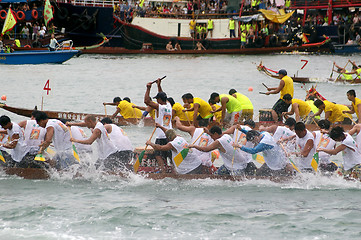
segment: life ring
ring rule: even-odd
[[[38,11],[34,9],[33,9],[31,13],[32,17],[32,18],[36,20],[38,17]]]
[[[6,18],[7,12],[5,10],[1,10],[0,13],[0,18],[3,20],[7,19]]]
[[[21,11],[16,12],[16,16],[19,21],[23,21],[25,18],[25,13],[24,12],[20,10]]]
[[[23,47],[27,48],[31,48],[31,46],[30,45],[26,45]]]
[[[53,5],[51,5],[52,12],[54,15],[55,10]]]

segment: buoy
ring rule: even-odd
[[[249,87],[248,90],[250,92],[254,91],[253,90],[253,87]]]
[[[6,101],[7,98],[6,95],[2,95],[1,98],[1,100]]]

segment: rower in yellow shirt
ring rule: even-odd
[[[304,101],[299,99],[295,99],[293,98],[288,94],[287,94],[283,97],[284,101],[288,104],[291,104],[291,111],[287,112],[284,112],[283,115],[286,118],[291,115],[295,114],[295,118],[296,122],[300,122],[301,121],[305,123],[306,124],[308,124],[312,122],[312,118],[311,115],[313,115],[311,110],[312,110],[310,106]]]
[[[192,94],[191,93],[187,93],[182,96],[183,103],[188,104],[193,104],[193,107],[192,107],[188,109],[184,109],[183,111],[194,111],[193,118],[193,125],[197,127],[198,127],[198,123],[197,120],[203,119],[208,120],[213,116],[212,111],[213,111],[209,103],[198,97],[194,98]]]
[[[119,97],[117,97],[113,99],[113,103],[102,103],[105,105],[116,105],[117,107],[115,112],[111,117],[111,118],[115,118],[119,112],[124,119],[135,118],[142,118],[142,114],[141,110],[132,107],[136,104],[130,103],[130,98],[123,98],[125,99],[129,99],[129,101],[125,100],[121,100],[121,98]]]
[[[350,90],[347,92],[347,96],[348,100],[350,100],[352,104],[351,110],[349,111],[344,111],[344,113],[347,113],[352,114],[356,113],[358,119],[360,119],[361,113],[361,99],[358,98],[357,99],[355,90]]]
[[[180,102],[175,102],[173,98],[171,97],[170,97],[166,100],[171,104],[172,108],[172,119],[173,119],[177,116],[180,120],[182,123],[188,122],[190,123],[193,119],[193,111],[182,111],[186,108],[179,103]],[[192,103],[190,106],[189,104],[189,108],[192,108]]]
[[[241,114],[240,121],[244,120],[253,119],[253,117],[254,111],[253,113],[254,108],[252,103],[248,97],[238,92],[234,89],[232,89],[229,91],[229,95],[231,95],[237,99],[241,104],[242,108],[242,112]]]
[[[216,110],[211,112],[213,113],[221,111],[222,112],[221,123],[223,126],[224,122],[228,122],[232,125],[233,125],[239,122],[239,120],[242,110],[242,106],[240,102],[234,97],[230,95],[226,94],[220,94],[213,92],[210,97],[210,101],[214,103],[221,103],[221,107]],[[227,116],[226,113],[226,109],[227,111]]]
[[[343,123],[345,119],[349,118],[349,122],[352,116],[348,114],[344,114],[343,112],[349,110],[348,107],[340,104],[336,104],[326,100],[323,101],[318,99],[314,102],[315,106],[319,109],[318,113],[315,114],[316,116],[321,114],[324,110],[325,114],[325,119],[330,121],[332,123]]]

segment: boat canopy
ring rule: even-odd
[[[259,10],[265,17],[266,18],[271,21],[275,23],[279,23],[281,24],[288,20],[293,14],[296,11],[293,11],[289,13],[286,14],[282,8],[281,10],[280,8],[279,13],[277,13],[271,10],[266,10],[262,9],[260,10]]]
[[[265,19],[262,15],[263,14],[257,14],[253,15],[238,17],[233,17],[234,19],[235,20],[243,22],[249,22],[253,20],[257,21],[261,21]]]

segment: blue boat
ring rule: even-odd
[[[0,53],[0,64],[8,64],[12,65],[27,64],[36,64],[57,63],[62,63],[68,60],[81,52],[78,50],[61,50],[57,51],[41,50],[35,50],[33,51],[19,51],[11,53]]]
[[[358,44],[334,44],[333,47],[334,53],[337,54],[349,54],[360,53],[361,51],[361,46]]]

